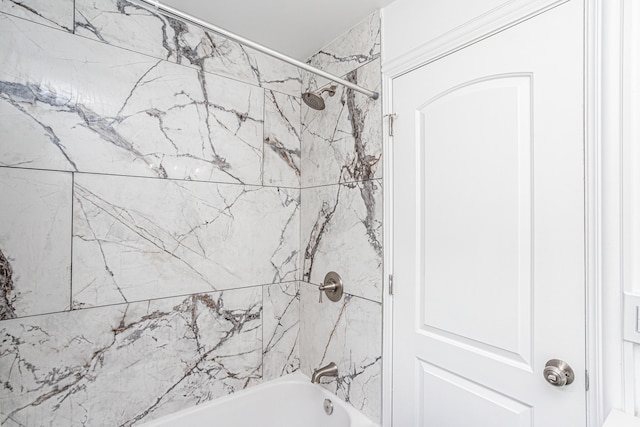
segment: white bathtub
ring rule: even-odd
[[[316,385],[311,384],[309,378],[301,373],[297,372],[280,378],[195,407],[189,408],[144,424],[143,427],[240,427],[249,426],[272,427],[375,427],[378,426],[363,415],[331,393]],[[332,415],[327,415],[323,407],[324,399],[330,399],[334,409]]]

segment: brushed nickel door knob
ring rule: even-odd
[[[560,387],[571,384],[575,380],[575,375],[570,365],[563,361],[558,359],[551,359],[546,364],[543,373],[545,380],[550,384],[557,387]]]

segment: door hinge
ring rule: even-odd
[[[389,295],[393,295],[393,276],[391,273],[389,276]]]
[[[585,370],[585,387],[586,391],[589,391],[590,384],[589,383],[589,375],[587,370]]]
[[[383,117],[386,117],[388,120],[388,135],[392,137],[393,135],[394,137],[394,122],[396,118],[396,114],[394,113],[390,114],[388,114]]]

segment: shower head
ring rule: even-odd
[[[334,85],[324,89],[317,93],[313,92],[307,92],[302,94],[302,99],[306,105],[313,109],[318,110],[323,110],[325,107],[324,97],[323,99],[322,95],[324,92],[328,92],[330,96],[334,96],[336,91],[337,86]]]
[[[302,94],[302,99],[306,105],[313,109],[318,110],[323,110],[325,107],[325,103],[323,98],[319,95],[312,92],[307,92]]]

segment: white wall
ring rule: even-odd
[[[430,42],[444,35],[454,29],[498,7],[512,1],[499,0],[397,0],[383,10],[384,29],[383,34],[383,62],[389,62],[404,54],[413,50],[425,43]]]
[[[640,6],[636,0],[623,0],[623,45],[622,118],[623,124],[622,128],[623,208],[623,288],[626,293],[640,294],[640,265],[638,261],[640,254],[640,148],[637,143],[640,136],[640,62]],[[626,370],[625,389],[626,410],[640,415],[640,345],[629,342],[625,344],[625,357],[624,362]]]
[[[402,69],[406,71],[427,61],[431,61],[507,28],[569,0],[452,0],[448,1],[440,0],[397,0],[383,10],[384,29],[382,47],[383,71],[391,71],[393,75],[397,70]]]

